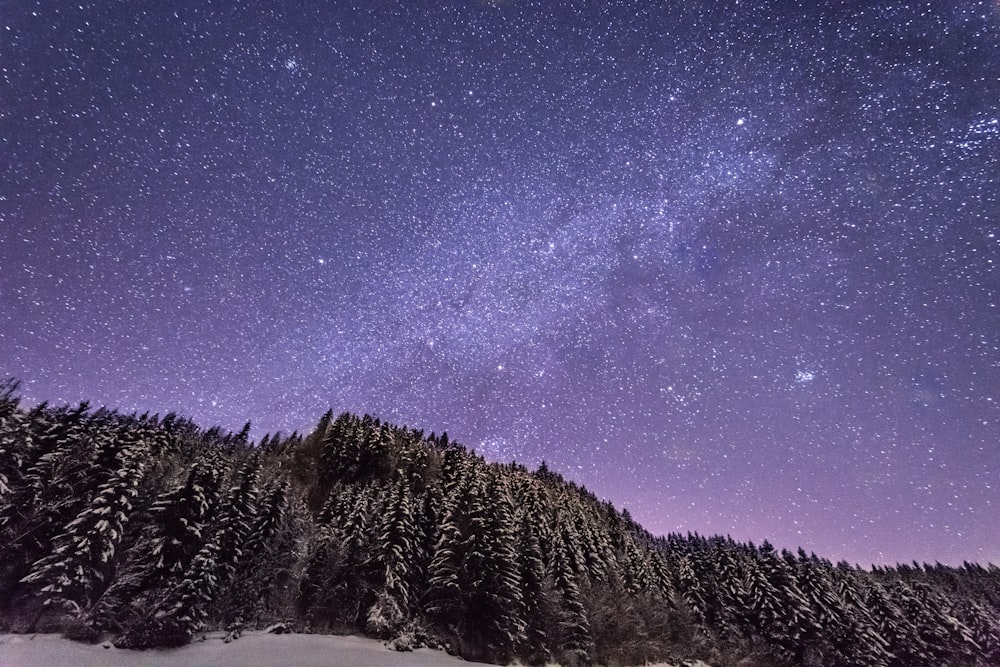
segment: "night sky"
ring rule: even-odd
[[[697,531],[810,551],[854,563],[1000,561],[1000,151],[1000,3],[992,1],[863,2],[565,1],[86,2],[1,0],[0,13],[0,375],[19,377],[26,403],[87,401],[128,411],[176,411],[206,426],[307,432],[329,406],[448,435],[492,459],[547,465],[632,513],[652,533]]]

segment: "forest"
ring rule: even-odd
[[[122,648],[180,647],[207,630],[223,630],[233,640],[243,631],[282,622],[296,632],[368,635],[402,651],[428,645],[470,659],[501,664],[624,665],[700,659],[712,665],[920,666],[1000,664],[1000,567],[967,562],[960,567],[915,563],[865,569],[818,556],[694,533],[653,536],[623,512],[553,470],[489,462],[446,436],[381,422],[377,417],[326,412],[309,434],[270,434],[251,442],[249,423],[237,433],[200,426],[178,415],[125,414],[87,405],[23,407],[15,380],[0,382],[0,632],[60,632],[81,642],[109,639]]]

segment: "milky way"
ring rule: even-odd
[[[628,510],[653,533],[695,531],[807,550],[856,562],[1000,560],[1000,45],[1000,5],[993,2],[416,2],[6,2],[0,6],[0,374],[21,377],[27,403],[89,401],[131,411],[171,411],[234,430],[253,419],[254,432],[308,430],[329,406],[449,435],[491,459],[547,465]]]

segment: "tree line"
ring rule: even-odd
[[[0,629],[21,632],[51,629],[90,642],[109,635],[119,647],[179,646],[206,630],[225,630],[234,639],[242,630],[282,622],[302,632],[366,633],[402,650],[431,645],[470,659],[493,662],[629,665],[654,660],[702,659],[713,665],[1000,665],[1000,567],[969,563],[959,567],[915,563],[867,570],[807,554],[690,533],[652,536],[627,514],[545,467],[490,463],[447,437],[384,423],[371,416],[326,413],[309,435],[270,434],[252,443],[249,424],[237,433],[203,428],[177,415],[127,415],[86,405],[21,407],[15,381],[0,382]]]

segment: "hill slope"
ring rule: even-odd
[[[236,434],[204,429],[176,416],[127,416],[86,406],[21,408],[10,383],[0,393],[0,630],[62,630],[73,638],[90,639],[110,632],[119,647],[180,646],[205,629],[239,630],[282,620],[309,632],[362,633],[406,647],[439,646],[469,659],[494,662],[635,664],[651,660],[702,658],[711,663],[850,665],[1000,665],[1000,568],[968,564],[961,568],[916,565],[866,571],[805,554],[689,534],[654,537],[615,508],[549,470],[488,463],[447,438],[382,423],[374,417],[326,414],[308,437],[274,435],[250,444],[246,429]]]

